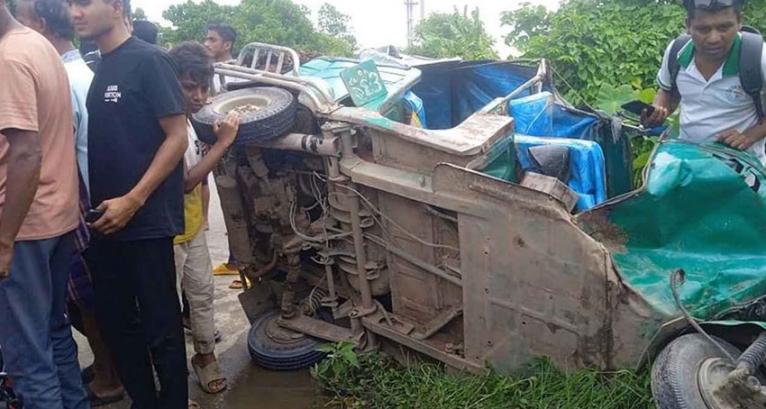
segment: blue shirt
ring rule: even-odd
[[[86,105],[87,95],[94,76],[92,71],[88,67],[82,58],[79,51],[75,49],[62,55],[63,62],[69,79],[72,101],[75,131],[76,153],[76,157],[81,176],[83,177],[84,186],[88,187],[89,179],[87,149],[88,147],[88,113]]]

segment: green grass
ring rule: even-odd
[[[547,360],[540,360],[530,364],[528,377],[516,378],[493,373],[482,376],[448,373],[439,365],[419,362],[403,367],[384,355],[376,353],[356,355],[349,347],[341,345],[331,347],[329,357],[314,368],[313,373],[319,384],[331,397],[328,408],[420,409],[601,409],[653,409],[649,387],[648,376],[628,371],[606,373],[589,370],[566,374],[558,370]]]

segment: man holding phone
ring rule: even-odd
[[[87,255],[95,287],[96,315],[108,346],[114,355],[119,375],[135,409],[188,409],[188,393],[186,357],[180,307],[177,301],[173,238],[184,231],[183,202],[183,167],[181,161],[188,144],[183,95],[172,59],[162,50],[130,35],[126,23],[130,16],[130,0],[69,0],[69,11],[79,38],[94,40],[101,53],[100,67],[96,72],[86,100],[89,116],[88,159],[92,207],[104,214],[91,214],[94,237]],[[155,372],[159,381],[159,389],[155,382]]]
[[[765,164],[764,139],[766,135],[766,123],[763,119],[762,105],[758,99],[748,93],[743,85],[742,61],[746,58],[744,37],[750,34],[742,33],[742,8],[745,0],[683,0],[687,11],[687,30],[690,38],[682,47],[676,39],[667,47],[657,79],[660,89],[653,103],[654,110],[645,109],[642,114],[642,124],[652,127],[660,125],[680,106],[681,132],[680,139],[700,143],[719,142],[736,149],[750,151]],[[756,71],[760,66],[761,83],[766,65],[766,55],[761,52],[760,61],[756,61]],[[757,40],[756,46],[762,49],[763,41]]]

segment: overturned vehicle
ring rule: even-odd
[[[764,406],[760,369],[766,350],[766,173],[754,157],[718,146],[698,146],[670,140],[657,145],[639,188],[632,186],[630,131],[618,119],[575,109],[556,94],[546,62],[513,61],[405,60],[374,54],[360,60],[318,58],[302,65],[293,49],[250,43],[237,61],[215,66],[226,90],[193,120],[201,138],[212,142],[211,123],[233,109],[244,117],[239,137],[215,173],[232,251],[241,266],[245,289],[239,298],[252,324],[248,345],[254,361],[268,369],[285,370],[306,367],[322,357],[316,346],[322,342],[352,342],[360,348],[403,346],[460,369],[477,372],[489,367],[508,372],[517,370],[534,357],[547,356],[562,368],[594,367],[604,369],[652,367],[652,389],[659,408],[738,408]]]

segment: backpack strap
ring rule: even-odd
[[[679,54],[684,47],[691,41],[691,36],[687,34],[684,34],[675,39],[670,50],[668,65],[671,81],[671,92],[676,95],[679,94],[677,86],[676,79],[681,68],[678,59]]]
[[[759,118],[764,118],[765,114],[764,109],[763,86],[763,75],[761,63],[762,57],[764,40],[760,34],[744,31],[742,33],[742,43],[740,55],[740,81],[744,90],[754,101]]]

